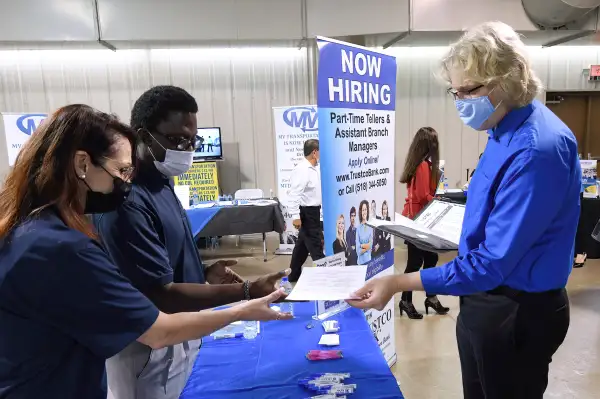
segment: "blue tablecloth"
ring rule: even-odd
[[[263,323],[258,337],[254,340],[237,339],[219,340],[205,339],[192,374],[180,399],[221,398],[262,399],[306,398],[314,395],[298,386],[297,381],[312,373],[331,372],[349,372],[352,376],[347,383],[358,384],[357,390],[348,398],[365,399],[403,398],[397,383],[388,366],[361,311],[357,309],[349,309],[331,318],[340,322],[340,346],[332,348],[343,350],[343,359],[324,361],[308,361],[305,356],[308,351],[314,349],[327,349],[317,344],[324,331],[320,322],[310,319],[314,312],[314,303],[295,303],[295,320]],[[312,330],[305,327],[310,321],[313,325]]]
[[[222,207],[214,206],[209,208],[199,208],[189,209],[186,211],[189,219],[192,233],[194,237],[198,235],[202,230],[219,211]]]

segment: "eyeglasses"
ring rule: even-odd
[[[447,91],[448,94],[453,96],[454,100],[461,98],[463,98],[471,95],[475,92],[485,86],[482,84],[470,89],[457,90],[452,88],[448,88]]]
[[[165,135],[161,135],[164,137],[174,146],[179,150],[183,151],[196,146],[197,138],[195,135],[193,138],[187,138],[179,136]]]
[[[122,180],[128,180],[132,178],[135,172],[135,167],[133,166],[127,166],[129,167],[124,167],[116,169],[121,177],[124,179]],[[116,162],[113,158],[103,157],[105,160],[110,161]],[[110,174],[108,171],[106,172]],[[102,168],[104,169],[103,165]]]

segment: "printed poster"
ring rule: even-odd
[[[367,279],[394,274],[393,236],[365,224],[370,219],[393,220],[395,207],[394,188],[394,161],[396,74],[396,58],[365,48],[326,38],[318,38],[320,55],[317,84],[317,102],[320,149],[325,248],[325,255],[344,252],[347,266],[358,265],[368,265]],[[396,360],[394,329],[394,300],[383,311],[369,310],[365,314],[388,364],[392,365]]]
[[[292,225],[292,216],[287,210],[285,205],[288,191],[291,186],[290,177],[293,170],[304,157],[303,150],[303,145],[306,140],[318,138],[317,110],[315,105],[304,105],[300,106],[273,107],[276,140],[277,162],[277,195],[281,205],[285,223],[285,230],[280,236],[280,244],[276,254],[291,255],[298,236],[298,230]]]
[[[192,166],[188,172],[174,178],[174,185],[188,185],[190,188],[190,202],[193,204],[206,201],[214,201],[218,200],[219,190],[217,167],[216,162],[199,162],[191,164]]]
[[[580,164],[582,172],[582,182],[583,194],[585,198],[598,198],[597,179],[597,160],[580,160]]]
[[[33,132],[38,128],[41,123],[48,115],[44,113],[2,113],[2,125],[4,132],[7,147],[8,161],[9,166],[13,166],[22,146],[27,142]]]

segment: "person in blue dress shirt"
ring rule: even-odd
[[[369,204],[367,200],[362,200],[359,206],[359,222],[360,224],[356,231],[356,249],[358,260],[358,265],[367,265],[371,259],[371,256],[373,244],[373,228],[366,224],[369,219]]]
[[[429,293],[460,296],[460,314],[457,321],[457,335],[465,399],[541,399],[547,386],[549,366],[553,355],[565,338],[569,324],[569,302],[565,288],[572,266],[576,230],[580,207],[579,199],[581,176],[576,139],[566,125],[544,105],[535,99],[542,86],[531,67],[523,42],[512,28],[500,22],[490,22],[470,29],[451,48],[441,63],[441,74],[447,80],[460,117],[466,125],[478,131],[487,131],[489,140],[470,185],[459,248],[458,256],[448,264],[414,273],[384,277],[370,281],[348,302],[355,307],[383,309],[395,293],[408,290],[424,290]]]

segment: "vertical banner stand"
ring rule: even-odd
[[[298,236],[298,230],[292,225],[292,216],[285,205],[288,191],[291,186],[290,181],[291,174],[298,163],[304,159],[303,145],[306,140],[318,138],[317,110],[315,105],[303,105],[299,106],[273,107],[275,132],[277,172],[277,196],[280,202],[285,222],[285,230],[280,236],[280,245],[276,251],[277,255],[291,255]]]
[[[395,57],[356,45],[318,36],[319,58],[317,85],[317,104],[319,131],[324,228],[324,242],[326,256],[340,251],[346,256],[348,268],[357,264],[368,265],[367,280],[376,277],[392,275],[394,271],[393,236],[365,225],[369,219],[393,220],[395,207],[395,161],[395,110],[397,65]],[[394,327],[394,302],[392,299],[382,311],[368,310],[365,315],[389,365],[395,364],[396,358]]]

